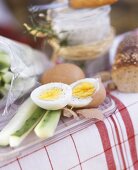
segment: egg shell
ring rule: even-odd
[[[87,97],[83,99],[84,98],[79,98],[72,96],[72,98],[69,104],[71,106],[74,108],[82,108],[89,105],[91,102],[92,104],[94,94],[98,92],[96,91],[98,91],[100,86],[99,85],[99,80],[94,78],[86,78],[84,79],[78,80],[78,81],[71,84],[72,89],[77,85],[84,82],[88,82],[93,84],[96,90],[95,91],[92,96]]]
[[[88,108],[95,108],[102,104],[104,101],[106,97],[106,91],[104,86],[102,82],[100,82],[99,85],[99,89],[93,96],[93,101],[87,106],[85,107]]]
[[[73,64],[67,63],[63,63],[65,64],[61,64],[57,65],[50,69],[45,72],[42,76],[40,80],[41,83],[44,84],[54,82],[61,82],[67,84],[72,84],[72,83],[81,79],[84,79],[85,77],[85,75],[81,68],[80,68],[77,66]]]

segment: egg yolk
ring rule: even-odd
[[[84,82],[80,83],[76,86],[73,88],[73,96],[79,98],[86,98],[92,96],[95,91],[95,88],[93,84],[89,82]]]
[[[40,95],[39,98],[39,99],[46,100],[55,100],[59,98],[63,93],[63,90],[59,88],[53,88],[48,90],[47,90]]]

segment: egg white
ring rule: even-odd
[[[91,103],[93,99],[92,96],[91,96],[84,98],[79,98],[72,95],[71,101],[70,101],[68,105],[73,107],[74,108],[80,108],[86,106],[90,103]],[[71,86],[73,92],[73,88],[74,88],[81,83],[87,82],[92,83],[92,84],[95,88],[95,93],[94,91],[93,96],[99,89],[99,81],[98,79],[90,78],[85,78],[87,79],[83,79],[71,84],[70,86]]]
[[[72,91],[71,86],[68,85],[63,83],[50,83],[43,85],[35,89],[31,94],[31,98],[35,104],[44,109],[49,110],[58,110],[64,108],[71,100],[72,95]],[[53,100],[43,100],[39,98],[40,94],[41,94],[46,91],[54,88],[58,88],[63,90],[63,94],[58,97],[60,98]]]

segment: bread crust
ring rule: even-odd
[[[134,93],[138,93],[138,66],[130,65],[128,66],[124,66],[120,67],[117,69],[113,69],[112,72],[112,77],[113,81],[116,85],[119,91],[123,92]]]
[[[135,31],[128,34],[119,45],[116,55],[114,64],[112,68],[112,77],[113,81],[116,85],[118,89],[119,90],[123,92],[138,92],[138,31]]]

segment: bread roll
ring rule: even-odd
[[[70,0],[69,3],[70,1],[70,6],[73,8],[88,8],[101,6],[105,5],[112,4],[118,1],[119,0]]]
[[[116,85],[119,91],[124,92],[138,92],[138,32],[134,32],[136,33],[132,33],[126,36],[122,42],[120,44],[118,48],[114,64],[112,68],[112,77],[113,81]]]

